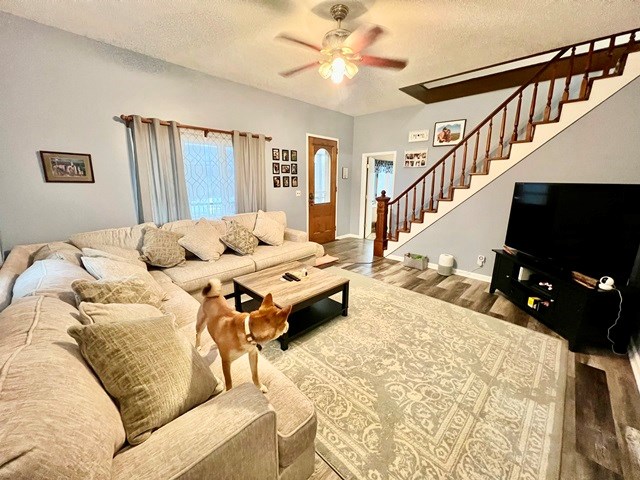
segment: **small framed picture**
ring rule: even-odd
[[[466,120],[456,120],[454,121],[439,122],[435,124],[433,140],[433,146],[448,146],[457,145],[464,136]]]
[[[426,167],[428,150],[426,148],[425,150],[405,151],[404,162],[404,167],[412,168],[419,167]]]
[[[289,187],[290,183],[289,178],[291,177],[287,176],[283,176],[283,187]]]
[[[281,167],[281,173],[290,173],[290,165],[286,164],[282,164]]]
[[[297,188],[298,186],[298,177],[296,176],[292,176],[291,179],[291,186]]]
[[[94,176],[90,154],[73,153],[65,152],[39,151],[40,155],[46,182],[71,183],[95,183]]]
[[[272,165],[272,173],[275,175],[279,175],[280,173],[280,168],[279,163],[275,162]]]
[[[276,148],[272,148],[272,160],[275,161],[279,161],[280,159],[280,150]]]
[[[298,174],[297,163],[295,164],[291,164],[291,174]]]
[[[427,130],[421,130],[417,131],[410,131],[409,133],[408,142],[412,143],[413,142],[418,142],[427,141],[428,139],[428,135],[429,131]]]
[[[273,187],[276,188],[280,188],[281,186],[281,180],[280,176],[273,176]]]
[[[297,150],[291,150],[291,160],[292,162],[296,162],[297,160]]]
[[[282,149],[282,161],[289,161],[289,150]]]

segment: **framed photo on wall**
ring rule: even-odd
[[[439,122],[435,124],[433,140],[433,146],[448,146],[457,145],[464,136],[466,120],[455,120],[453,121]]]
[[[281,186],[281,181],[280,176],[274,176],[273,179],[273,187],[276,188],[280,188]]]
[[[282,149],[282,161],[289,161],[289,150]]]
[[[275,161],[279,161],[280,159],[280,150],[276,148],[272,148],[272,160]]]
[[[425,150],[405,151],[404,162],[404,167],[412,168],[421,167],[426,167],[427,163],[427,157],[428,151],[426,148]]]
[[[292,162],[296,162],[297,160],[297,150],[291,150],[291,160]]]
[[[289,178],[289,176],[283,176],[283,187],[289,187],[290,183]]]
[[[297,164],[291,164],[291,174],[298,174]]]
[[[297,188],[298,186],[298,177],[296,176],[292,176],[291,179],[291,186]]]
[[[87,154],[65,152],[39,151],[44,173],[45,182],[72,183],[95,183],[94,175],[92,166],[91,155]]]
[[[282,164],[281,169],[281,173],[290,173],[290,165],[286,164]]]
[[[276,162],[272,164],[272,173],[275,175],[279,175],[280,173],[280,168],[279,163]]]

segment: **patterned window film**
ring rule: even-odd
[[[235,178],[233,148],[231,135],[211,132],[205,137],[202,131],[186,129],[180,130],[190,211],[192,219],[207,218],[219,218],[225,215],[231,215],[236,213]]]

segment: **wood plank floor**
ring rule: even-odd
[[[615,355],[608,351],[595,349],[581,353],[568,352],[567,385],[560,480],[640,480],[640,395],[627,357]],[[372,263],[373,242],[369,240],[343,239],[324,245],[326,253],[339,258],[336,266],[404,288],[427,295],[537,331],[557,336],[554,332],[514,305],[500,294],[489,294],[488,283],[459,276],[441,277],[433,270],[420,271],[403,267],[402,263],[387,259],[377,259]],[[312,480],[335,480],[340,478],[318,455]]]

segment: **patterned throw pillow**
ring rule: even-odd
[[[219,259],[226,248],[225,244],[221,242],[218,230],[206,220],[202,219],[196,224],[188,234],[178,240],[179,244],[202,260],[207,261]]]
[[[108,393],[115,399],[120,411],[127,438],[131,445],[140,444],[149,438],[152,432],[205,401],[216,393],[217,380],[202,358],[186,338],[176,330],[173,314],[162,317],[93,324],[85,326],[75,325],[68,329],[68,333],[77,341],[82,355],[100,379]]]
[[[143,255],[141,259],[150,265],[166,268],[177,266],[185,263],[185,249],[177,242],[183,236],[182,234],[155,228],[146,228],[144,234],[142,250]]]
[[[126,304],[122,303],[115,303],[105,304],[101,303],[81,302],[78,308],[80,315],[80,322],[85,325],[89,325],[95,323],[101,323],[117,321],[140,319],[163,316],[163,312],[157,308],[149,304],[131,303]]]
[[[226,233],[220,240],[231,249],[242,255],[250,255],[254,252],[259,242],[257,238],[253,235],[251,231],[234,221],[226,221]]]
[[[95,281],[81,280],[74,281],[71,286],[76,295],[78,305],[80,302],[103,303],[142,303],[154,306],[158,308],[162,305],[163,297],[152,287],[146,282],[136,277],[122,280],[99,280]]]
[[[259,209],[253,233],[258,239],[267,244],[277,246],[284,244],[284,237],[285,225],[269,217],[262,211]]]

